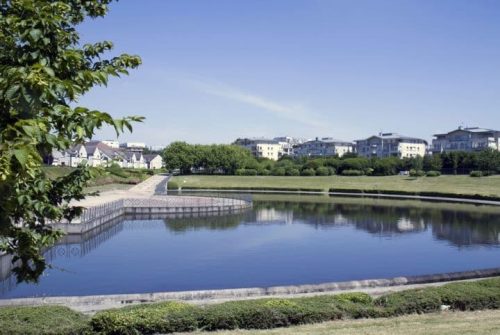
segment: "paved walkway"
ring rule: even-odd
[[[101,192],[98,196],[89,196],[82,200],[72,202],[72,205],[85,207],[86,208],[97,206],[107,203],[126,198],[148,198],[157,194],[166,194],[166,187],[169,177],[168,175],[155,175],[151,177],[127,190],[117,190]]]

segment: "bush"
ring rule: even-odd
[[[359,170],[343,170],[341,174],[344,176],[360,176],[364,175],[363,171]]]
[[[426,173],[422,170],[418,170],[412,169],[409,171],[409,175],[412,177],[422,177],[426,175]]]
[[[441,175],[441,172],[437,171],[428,171],[426,174],[427,177],[437,177]]]
[[[471,171],[470,173],[470,177],[482,177],[483,175],[482,171]]]
[[[4,307],[0,308],[0,334],[19,335],[59,334],[64,335],[82,334],[90,330],[87,317],[66,307],[54,306],[45,306],[41,307]]]
[[[165,333],[187,331],[192,331],[198,328],[198,315],[200,308],[185,303],[173,302],[166,302],[166,303],[143,305],[110,310],[98,313],[91,319],[91,325],[94,331],[101,332],[105,334],[152,334],[160,332]]]
[[[168,181],[167,185],[167,189],[170,190],[178,190],[180,188],[178,183],[174,181]]]
[[[398,315],[419,313],[418,314],[438,311],[442,303],[441,298],[434,288],[430,288],[428,289],[421,289],[404,291],[390,294],[378,298],[375,302],[376,304],[385,308],[388,315]]]
[[[245,176],[256,176],[258,173],[259,172],[255,169],[237,169],[235,173],[236,175]]]
[[[285,170],[284,168],[273,168],[275,169],[271,170],[271,175],[276,176],[285,176],[286,171]]]
[[[258,170],[258,175],[267,176],[271,175],[271,172],[269,170],[265,169],[262,169]]]
[[[315,170],[311,168],[307,168],[307,169],[302,170],[300,174],[303,176],[315,176]]]
[[[319,176],[326,176],[331,175],[332,168],[321,166],[323,167],[318,167],[315,172],[316,175]]]
[[[285,175],[290,176],[298,176],[300,175],[300,171],[298,169],[294,168],[288,168],[287,170],[286,168]]]
[[[118,164],[114,163],[107,167],[106,168],[105,170],[111,174],[119,177],[126,178],[128,177],[127,173],[125,172],[123,168],[121,168]]]

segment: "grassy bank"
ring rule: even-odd
[[[267,176],[216,176],[191,175],[187,176],[177,176],[172,179],[171,186],[181,186],[184,190],[188,188],[225,189],[245,189],[308,190],[317,190],[326,191],[333,189],[340,191],[345,190],[380,190],[410,192],[426,192],[445,193],[461,195],[479,195],[493,197],[500,197],[500,175],[480,178],[474,178],[464,175],[453,176],[425,177],[414,178],[405,176],[387,176],[383,177],[361,176],[356,177],[336,176],[312,177],[289,177]]]
[[[134,185],[139,183],[151,176],[153,172],[152,170],[137,169],[125,169],[115,167],[109,168],[94,169],[95,176],[88,182],[87,192],[104,191],[122,189],[127,189]],[[55,178],[63,176],[71,172],[75,168],[65,167],[56,167],[48,166],[43,168],[43,170],[49,178],[55,179]]]
[[[337,322],[297,328],[289,328],[274,333],[286,333],[307,334],[309,330],[321,330],[338,329],[343,325],[338,323],[354,319],[373,319],[365,322],[368,327],[393,327],[400,322],[395,317],[406,315],[438,313],[444,304],[452,311],[473,311],[500,308],[500,277],[479,281],[454,283],[441,286],[391,293],[375,299],[364,293],[350,293],[286,299],[270,298],[236,301],[198,306],[180,302],[168,302],[139,305],[100,312],[92,317],[88,317],[64,307],[0,307],[0,334],[147,334],[202,331],[213,331],[247,329],[265,329],[280,328],[333,321]]]

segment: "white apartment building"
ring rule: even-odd
[[[422,157],[426,154],[427,142],[423,139],[405,136],[395,133],[381,133],[378,135],[372,136],[366,139],[358,140],[356,141],[356,150],[358,155],[364,157],[389,157],[408,158],[420,156]]]
[[[280,137],[275,137],[274,140],[278,142],[281,146],[281,156],[293,156],[294,154],[294,147],[305,142],[305,140],[288,136],[284,136]]]
[[[266,139],[248,138],[239,139],[233,143],[246,148],[250,150],[253,155],[258,158],[265,158],[277,161],[282,155],[282,147],[278,141]]]
[[[294,156],[305,157],[322,157],[335,156],[342,157],[344,154],[354,152],[355,147],[353,143],[347,141],[337,140],[330,137],[323,137],[314,139],[295,146],[294,151]]]
[[[443,134],[435,134],[432,143],[432,152],[436,153],[458,151],[478,151],[490,148],[494,150],[500,151],[500,131],[490,129],[475,127],[468,127],[464,128],[460,127],[459,128]]]

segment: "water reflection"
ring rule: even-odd
[[[429,233],[434,241],[443,241],[451,246],[466,250],[478,248],[497,248],[500,244],[500,212],[498,208],[486,206],[434,204],[388,200],[382,201],[357,201],[352,199],[332,198],[295,198],[288,200],[271,200],[254,201],[254,208],[248,211],[231,215],[201,217],[161,216],[132,216],[118,219],[87,233],[78,235],[66,235],[52,248],[46,251],[45,256],[50,264],[58,259],[77,259],[86,257],[122,233],[137,230],[138,234],[151,229],[155,235],[163,234],[158,229],[158,221],[148,221],[162,219],[164,235],[172,234],[176,235],[189,236],[191,232],[208,231],[234,231],[244,227],[296,226],[301,225],[330,234],[335,234],[335,230],[344,228],[367,233],[376,237],[395,239],[405,236],[417,236]],[[10,274],[11,265],[9,256],[0,256],[0,296],[16,288],[15,278]],[[296,240],[302,230],[278,230],[267,236],[271,242],[291,236]],[[245,242],[252,242],[251,235]],[[258,235],[261,240],[266,235]]]

